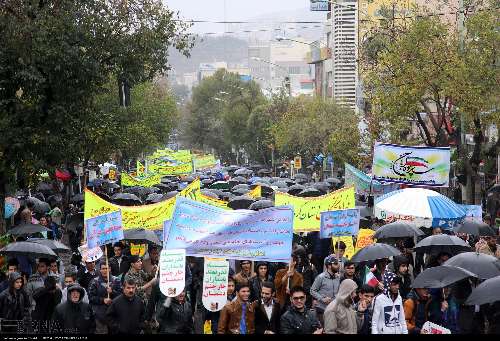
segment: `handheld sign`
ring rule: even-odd
[[[122,216],[121,211],[116,211],[114,212],[104,214],[91,218],[85,220],[87,243],[88,247],[91,248],[117,242],[125,238],[124,237],[122,226]]]
[[[358,234],[360,218],[360,213],[359,209],[348,209],[344,210],[340,210],[321,212],[320,227],[320,238],[329,238],[335,236],[350,236]]]
[[[85,244],[78,247],[78,249],[82,257],[82,261],[87,262],[93,262],[98,260],[105,255],[103,253],[99,246],[97,246],[93,248],[89,248],[87,244]]]
[[[227,301],[227,290],[229,270],[229,263],[226,259],[210,258],[205,258],[204,269],[202,303],[207,310],[214,312],[222,310]]]
[[[186,253],[184,249],[171,249],[169,250],[162,250],[160,256],[159,264],[160,278],[160,290],[166,297],[176,297],[185,289],[185,267]]]

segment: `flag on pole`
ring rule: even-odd
[[[145,175],[145,168],[140,161],[137,161],[137,176],[140,177],[144,177]]]
[[[377,279],[368,266],[365,266],[365,279],[364,283],[367,284],[372,287],[376,287],[379,283],[378,279]]]

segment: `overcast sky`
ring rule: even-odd
[[[303,9],[308,11],[310,0],[163,0],[168,7],[173,10],[180,11],[181,18],[197,20],[224,21],[224,12],[225,14],[226,21],[237,21],[246,20],[270,13],[292,10]],[[193,32],[199,33],[214,32],[223,32],[225,28],[223,24],[196,24],[193,28]]]

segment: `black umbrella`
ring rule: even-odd
[[[146,198],[146,203],[156,203],[160,202],[164,200],[164,196],[162,194],[154,193],[150,193]]]
[[[52,257],[56,258],[57,254],[48,247],[40,244],[28,242],[15,242],[7,245],[4,248],[0,249],[0,254],[8,256],[10,258],[21,256],[25,256],[34,259],[43,257],[48,258]]]
[[[158,189],[153,189],[151,186],[151,188],[139,186],[132,186],[134,187],[130,187],[123,190],[123,193],[129,193],[134,194],[139,197],[144,197],[156,191],[158,191]]]
[[[124,239],[133,241],[137,243],[148,244],[155,244],[161,246],[163,246],[161,242],[153,231],[142,229],[144,228],[140,228],[136,229],[125,229],[124,232]]]
[[[253,171],[245,168],[241,168],[237,170],[234,173],[234,175],[238,175],[237,176],[241,175],[245,176],[253,173]]]
[[[286,182],[282,181],[277,181],[273,183],[273,185],[279,188],[288,188],[288,186]]]
[[[431,254],[437,254],[441,252],[445,252],[453,255],[463,251],[470,251],[470,246],[468,244],[458,237],[444,234],[440,234],[438,235],[434,235],[427,237],[422,240],[415,246],[414,251],[417,252]]]
[[[296,179],[295,183],[298,184],[304,185],[308,183],[308,180],[304,178],[300,178]]]
[[[160,190],[164,192],[169,191],[170,187],[168,185],[161,183],[160,184],[156,184],[155,183],[154,188],[158,188]]]
[[[167,185],[169,185],[172,181],[171,179],[167,178],[165,178],[165,177],[161,179],[161,183]]]
[[[443,288],[449,286],[449,285],[468,277],[477,277],[474,273],[456,266],[445,265],[437,266],[436,267],[428,268],[422,272],[416,277],[411,286],[414,288]]]
[[[217,198],[223,198],[224,196],[225,195],[223,191],[218,189],[213,189],[209,188],[211,189],[206,189],[206,191],[210,191],[210,192],[215,194],[219,197]],[[203,194],[203,191],[202,192]]]
[[[94,193],[101,198],[109,202],[111,201],[111,197],[107,194],[101,191]]]
[[[397,221],[392,223],[384,225],[378,229],[375,233],[373,237],[377,239],[397,238],[401,238],[419,236],[424,235],[424,233],[418,228],[406,223]]]
[[[314,197],[321,196],[323,193],[315,188],[313,187],[308,187],[300,192],[297,196],[304,197]]]
[[[51,194],[55,192],[54,189],[53,185],[50,183],[44,182],[42,182],[38,184],[36,188],[36,191],[41,192],[45,194]]]
[[[466,220],[461,224],[453,228],[454,232],[457,233],[464,233],[476,236],[496,236],[496,234],[494,230],[488,225],[484,223],[475,222],[475,221]]]
[[[191,176],[188,176],[184,178],[184,181],[190,183],[196,180],[195,177]]]
[[[76,232],[79,228],[83,228],[84,224],[84,214],[82,211],[81,213],[73,214],[68,217],[65,226],[66,229],[69,230]]]
[[[41,225],[37,224],[21,224],[9,230],[7,233],[16,236],[24,235],[28,235],[41,232],[50,232],[51,230]]]
[[[205,186],[206,187],[207,187],[213,183],[213,180],[211,179],[203,179],[205,180],[201,180],[201,184]]]
[[[71,252],[71,249],[59,241],[41,238],[32,238],[27,240],[27,242],[31,242],[46,246],[56,253],[66,253]]]
[[[289,187],[288,193],[295,196],[304,190],[305,188],[304,186],[297,184],[296,184]]]
[[[247,180],[247,179],[241,176],[237,176],[230,179],[230,181],[233,181],[239,183],[246,184]]]
[[[329,184],[325,182],[318,182],[311,185],[315,188],[324,194],[328,193],[328,192],[331,188]]]
[[[246,184],[238,184],[231,188],[231,192],[233,192],[239,190],[249,190],[250,188],[250,186]]]
[[[401,252],[396,248],[392,246],[385,244],[379,243],[375,243],[361,249],[357,253],[352,256],[351,261],[357,263],[365,261],[371,261],[381,259],[388,258],[392,256],[396,256],[401,255]]]
[[[354,207],[360,210],[360,217],[370,217],[374,216],[373,212],[366,206],[363,205],[359,206]]]
[[[237,196],[233,198],[229,201],[228,206],[233,209],[248,209],[251,204],[255,202],[255,200],[245,195],[241,195],[243,196]]]
[[[274,207],[274,205],[272,201],[270,200],[258,200],[250,205],[249,209],[252,210],[258,211],[258,210],[267,208]]]
[[[341,183],[342,181],[336,178],[327,178],[325,181],[329,183],[331,183],[335,185],[337,185]]]
[[[263,168],[264,169],[261,169],[256,173],[261,174],[271,174],[272,172],[271,170]]]
[[[204,189],[200,191],[202,192],[201,193],[205,196],[210,197],[215,199],[219,199],[219,198],[218,194],[217,194],[210,190]]]
[[[54,194],[56,195],[52,195],[47,198],[47,203],[48,201],[49,205],[53,203],[55,204],[60,203],[62,203],[62,199],[63,199],[61,194]]]
[[[118,193],[114,195],[111,198],[114,202],[120,205],[127,205],[131,206],[133,205],[142,204],[142,202],[136,195],[129,193]]]
[[[288,185],[286,186],[291,186],[295,184],[295,181],[288,178],[281,178],[281,181],[283,181]]]
[[[464,252],[450,258],[443,264],[445,265],[456,266],[467,270],[477,275],[478,278],[485,279],[494,278],[492,277],[500,276],[500,268],[497,264],[497,258],[493,256],[475,252]]]
[[[49,204],[38,199],[34,197],[31,197],[27,199],[28,204],[29,203],[33,203],[34,207],[34,212],[38,213],[39,214],[44,214],[50,211],[50,206]]]
[[[84,194],[82,193],[80,193],[75,195],[71,198],[70,202],[74,204],[83,203],[84,201]]]
[[[233,172],[231,171],[235,171],[239,169],[240,169],[240,167],[236,165],[231,165],[227,167],[226,168],[225,166],[226,170]]]
[[[489,303],[491,304],[500,300],[500,294],[499,296],[500,288],[500,276],[496,276],[498,277],[491,278],[485,281],[475,288],[474,288],[464,304],[469,305],[481,305]]]
[[[295,173],[295,179],[306,179],[307,181],[308,177],[306,174],[301,173],[297,173],[296,175]]]
[[[165,194],[165,198],[168,199],[169,199],[176,196],[179,192],[180,191],[169,191],[169,192]]]
[[[247,194],[250,190],[242,188],[240,188],[236,190],[233,190],[230,192],[236,195],[239,196]]]
[[[491,193],[500,193],[500,184],[497,184],[493,186],[486,192]]]
[[[119,189],[120,187],[121,186],[114,182],[111,182],[107,181],[102,184],[102,187],[106,189]]]

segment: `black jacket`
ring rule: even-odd
[[[82,302],[85,292],[77,283],[68,288],[67,295],[67,301],[57,306],[53,315],[53,320],[57,323],[61,333],[68,334],[94,334],[96,326],[95,316],[93,311],[89,304]],[[76,290],[80,292],[80,299],[78,303],[73,303],[70,298],[71,292]]]
[[[128,256],[122,255],[122,259],[119,266],[118,259],[115,257],[111,257],[109,260],[109,266],[111,270],[111,274],[116,277],[128,271],[130,267],[130,264],[128,260]]]
[[[15,272],[10,275],[8,280],[9,284],[8,288],[1,292],[0,297],[0,318],[11,320],[22,320],[25,318],[29,318],[30,314],[29,309],[30,311],[31,306],[29,298],[23,287],[21,289],[17,290],[14,289],[14,283],[17,279],[22,278],[20,274]]]
[[[281,316],[280,323],[280,334],[311,334],[317,329],[321,327],[316,315],[314,311],[305,309],[304,312],[300,312],[293,307],[291,307]]]
[[[191,334],[194,332],[193,317],[191,305],[187,300],[182,305],[176,300],[168,297],[163,304],[159,308],[157,314],[157,320],[160,326],[159,332],[166,334]]]
[[[39,288],[35,290],[33,294],[33,298],[36,303],[35,309],[32,313],[32,320],[50,320],[54,313],[56,306],[61,302],[62,294],[61,290],[58,288],[56,288],[56,278],[52,276],[48,276],[44,282],[44,287]]]
[[[86,267],[83,267],[78,270],[77,277],[77,281],[88,293],[90,283],[93,279],[98,277],[100,272],[96,269],[94,269],[94,273],[93,274],[87,271]]]
[[[96,316],[96,319],[100,321],[105,321],[105,316],[108,306],[104,303],[104,299],[108,297],[107,292],[107,281],[100,274],[99,277],[92,280],[90,284],[88,293],[89,297],[89,302]],[[110,275],[110,285],[112,289],[112,293],[110,294],[110,298],[113,299],[119,296],[122,292],[120,281],[115,276]]]
[[[106,313],[106,320],[111,332],[117,334],[138,334],[145,328],[145,308],[142,299],[135,295],[130,299],[122,294],[113,300]]]
[[[255,276],[256,277],[251,278],[249,282],[251,294],[250,297],[250,301],[252,302],[258,300],[260,300],[261,296],[262,282],[259,277]],[[268,276],[266,280],[267,281],[272,281],[271,277]]]
[[[255,321],[254,319],[255,327],[255,334],[264,334],[265,330],[269,330],[276,334],[280,333],[280,328],[281,308],[278,302],[274,301],[273,308],[270,321],[263,305],[262,300],[259,300],[255,308]]]

